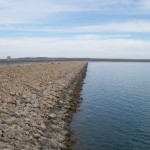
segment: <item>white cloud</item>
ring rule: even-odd
[[[94,32],[97,33],[104,32],[109,33],[107,32],[122,33],[128,33],[126,32],[135,33],[150,33],[150,21],[140,20],[134,20],[136,21],[119,22],[115,22],[103,23],[95,25],[90,25],[78,26],[74,26],[70,27],[70,26],[63,27],[45,26],[38,26],[34,25],[29,27],[15,26],[8,26],[10,25],[4,26],[0,26],[0,30],[5,30],[10,31],[8,30],[17,31],[39,32],[48,32],[63,33],[67,32],[66,33],[70,32],[75,33],[84,33],[88,32],[90,33]]]
[[[3,5],[7,3],[7,0],[0,0],[0,5]]]
[[[139,5],[139,9],[143,11],[150,11],[150,0],[143,0],[141,1],[140,1]]]
[[[121,38],[119,39],[124,38],[129,38],[132,36],[129,34],[119,34],[105,35],[90,34],[80,34],[82,35],[77,35],[73,36],[74,39],[89,40],[94,40],[109,39],[113,39],[116,38],[114,39],[118,38],[117,39]]]
[[[82,26],[73,28],[72,31],[85,32],[140,32],[138,33],[143,32],[148,32],[149,34],[150,30],[150,21],[130,21],[128,22],[121,22],[109,23],[96,25]]]
[[[76,39],[72,38],[68,39],[60,38],[26,38],[22,39],[0,39],[0,58],[4,58],[8,55],[10,55],[13,57],[27,57],[25,56],[34,57],[38,56],[57,57],[84,57],[115,58],[149,58],[150,60],[150,41],[137,40],[131,39],[133,40],[125,39],[95,39],[91,40],[87,39]]]
[[[51,0],[0,0],[0,24],[8,24],[27,23],[44,22],[48,20],[53,20],[62,17],[62,13],[76,12],[80,12],[87,11],[92,12],[96,11],[100,13],[106,13],[110,14],[117,13],[122,14],[143,13],[150,13],[149,10],[150,6],[149,4],[149,0],[137,0],[139,1],[131,0],[81,0]]]
[[[18,24],[27,23],[31,23],[44,20],[45,22],[48,16],[48,19],[53,19],[50,17],[54,17],[53,14],[55,14],[68,11],[72,11],[73,7],[71,8],[67,5],[56,3],[55,1],[51,0],[20,0],[22,1],[14,0],[10,0],[4,1],[0,1],[0,24]],[[5,5],[3,5],[3,2],[5,2]]]

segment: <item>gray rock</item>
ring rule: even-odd
[[[40,134],[36,133],[34,135],[35,138],[40,138],[42,136]]]
[[[2,135],[2,131],[0,129],[0,138]]]
[[[32,116],[35,117],[38,115],[36,113],[32,113]]]
[[[0,149],[3,150],[13,150],[9,148],[2,148],[4,149]]]
[[[38,107],[38,102],[36,100],[35,103],[33,105],[34,108]]]
[[[3,120],[3,123],[10,125],[15,124],[17,122],[17,118],[16,117],[13,117]]]
[[[59,103],[61,104],[65,103],[64,102],[60,100]]]
[[[26,99],[27,97],[26,93],[25,95],[24,93],[22,96],[23,99]]]
[[[13,96],[17,95],[16,94],[15,92],[11,91],[9,94]]]
[[[46,137],[41,137],[38,139],[42,144],[46,143],[47,139]]]
[[[41,128],[42,130],[46,130],[46,127],[43,121],[41,124]]]
[[[20,105],[20,101],[18,100],[16,100],[16,106],[19,106]]]
[[[55,124],[51,125],[51,129],[52,128],[54,132],[60,132],[62,129],[57,125],[53,125]]]
[[[51,143],[52,148],[56,149],[60,147],[59,146],[58,143],[56,139],[49,139],[50,145]]]
[[[56,118],[57,116],[57,115],[53,113],[48,116],[51,118]]]
[[[67,135],[68,133],[68,131],[66,130],[62,130],[61,133],[63,135]]]
[[[20,115],[25,116],[27,116],[29,112],[27,108],[24,108],[24,110],[20,112]]]
[[[20,117],[20,113],[16,111],[14,114],[15,117],[19,118]]]
[[[7,143],[6,142],[4,143],[0,141],[0,150],[13,150],[14,148],[14,146],[10,145]]]
[[[30,120],[30,118],[25,118],[25,121],[29,122]]]

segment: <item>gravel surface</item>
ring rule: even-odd
[[[66,62],[64,63],[41,63],[28,64],[4,65],[0,66],[0,150],[54,150],[68,149],[67,144],[66,137],[70,137],[69,125],[68,122],[70,121],[71,115],[69,114],[69,110],[72,110],[72,95],[75,91],[77,89],[77,85],[83,80],[83,75],[86,71],[87,62]],[[77,94],[79,95],[79,90]]]

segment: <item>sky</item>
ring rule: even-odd
[[[0,0],[0,59],[9,56],[14,58],[21,57],[75,57],[79,58],[83,57],[94,58],[125,58],[146,59],[150,59],[150,0]]]

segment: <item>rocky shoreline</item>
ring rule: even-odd
[[[8,65],[0,67],[0,133],[0,150],[54,150],[71,149],[71,138],[70,127],[69,127],[72,116],[72,114],[75,110],[79,101],[79,96],[82,85],[82,82],[85,76],[87,66],[87,62],[67,62],[63,63],[48,63],[20,65]]]

